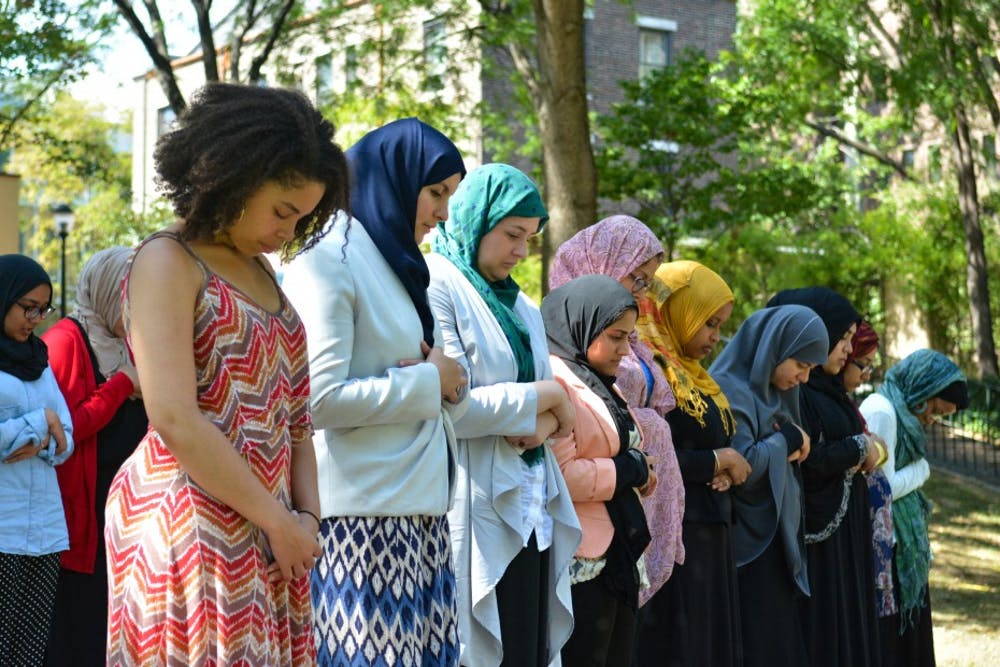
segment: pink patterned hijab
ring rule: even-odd
[[[559,247],[552,262],[549,275],[549,289],[554,289],[579,276],[589,274],[605,275],[620,281],[650,259],[663,254],[663,247],[656,235],[644,224],[636,218],[626,215],[612,215],[580,231]]]

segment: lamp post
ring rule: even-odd
[[[55,206],[52,210],[55,224],[61,245],[60,276],[60,317],[66,317],[66,239],[72,228],[74,220],[74,214],[72,210],[66,203]]]

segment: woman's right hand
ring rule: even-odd
[[[715,451],[719,461],[719,468],[716,472],[716,477],[720,473],[726,473],[732,485],[739,485],[743,484],[751,473],[751,466],[743,456],[733,448],[720,448]]]
[[[46,408],[45,413],[48,430],[48,436],[43,439],[42,448],[46,447],[49,437],[55,438],[56,443],[55,455],[59,455],[66,451],[68,445],[66,436],[61,422],[55,411],[50,408]]]
[[[137,371],[132,365],[124,365],[119,370],[129,378],[133,386],[133,391],[129,398],[138,399],[142,399],[142,394]]]
[[[463,367],[454,359],[445,355],[441,347],[434,347],[429,349],[426,357],[426,361],[435,365],[438,371],[443,400],[453,403],[458,403],[468,382],[467,376]]]
[[[794,452],[787,457],[787,461],[801,463],[809,456],[811,441],[809,435],[800,427],[796,424],[794,424],[796,428],[798,428],[802,436],[802,445]]]
[[[274,558],[267,571],[269,581],[274,582],[281,580],[288,581],[308,575],[315,562],[323,553],[316,534],[306,527],[307,524],[289,510],[286,515],[272,528],[264,531]]]

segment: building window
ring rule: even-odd
[[[662,69],[672,64],[672,36],[678,27],[675,21],[653,17],[638,16],[637,21],[639,32],[639,67],[638,74],[640,78],[644,77],[652,71]]]
[[[423,49],[425,72],[429,84],[435,88],[441,88],[442,80],[447,70],[447,50],[445,42],[445,23],[443,19],[438,18],[423,22]]]
[[[942,174],[942,154],[940,145],[933,145],[928,150],[928,178],[930,182],[937,182],[941,180]]]
[[[907,169],[912,169],[914,165],[915,161],[915,151],[912,149],[905,149],[902,153],[902,165]]]
[[[161,137],[165,134],[170,131],[174,122],[177,119],[174,110],[169,106],[158,109],[157,114],[157,137]]]
[[[315,62],[316,68],[316,86],[315,91],[317,104],[322,104],[329,100],[329,98],[333,91],[333,69],[332,54],[329,53],[317,58]]]
[[[358,81],[358,60],[357,47],[353,45],[345,47],[344,59],[344,65],[345,85],[350,86]]]
[[[998,174],[998,164],[996,148],[996,140],[995,135],[984,135],[982,139],[982,150],[983,168],[982,173],[989,178],[996,178]]]

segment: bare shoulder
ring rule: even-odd
[[[134,290],[146,291],[196,293],[202,283],[202,272],[191,254],[176,240],[165,235],[148,241],[138,250],[133,260],[130,276],[130,292],[134,298]]]

